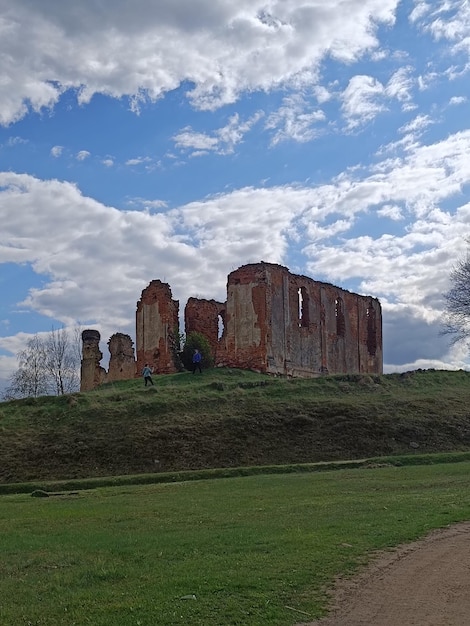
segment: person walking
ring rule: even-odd
[[[152,368],[147,364],[146,363],[142,371],[142,375],[144,379],[145,383],[146,388],[149,382],[153,387],[154,383],[151,376],[152,372]]]
[[[193,368],[192,371],[193,375],[196,371],[197,368],[202,375],[201,360],[202,362],[202,355],[198,349],[195,349],[194,352],[192,359]]]

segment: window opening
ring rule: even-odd
[[[300,287],[298,290],[298,307],[299,327],[309,327],[309,298],[306,287]]]
[[[219,339],[223,336],[224,332],[224,320],[222,315],[220,313],[218,316],[218,339]]]
[[[370,356],[375,356],[377,349],[376,322],[376,313],[371,301],[366,311],[367,323],[367,346],[368,352]]]
[[[341,297],[338,297],[335,301],[335,307],[336,329],[336,333],[338,336],[345,337],[345,319],[343,307],[343,301]]]

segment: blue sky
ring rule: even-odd
[[[470,4],[464,1],[378,0],[211,0],[83,0],[74,4],[31,0],[0,0],[0,53],[2,60],[0,99],[0,389],[16,366],[15,355],[32,334],[63,325],[98,328],[105,344],[114,331],[134,334],[135,304],[146,285],[156,277],[169,283],[182,311],[188,296],[224,299],[227,273],[243,264],[262,260],[286,265],[291,271],[381,299],[383,310],[385,371],[401,371],[418,367],[469,368],[467,346],[452,346],[438,333],[451,269],[466,252],[470,221],[470,84]]]

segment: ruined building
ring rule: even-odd
[[[96,330],[87,329],[82,332],[82,354],[80,391],[88,391],[108,381],[127,380],[135,377],[135,372],[134,343],[129,335],[119,333],[113,334],[108,342],[110,355],[109,368],[108,373],[100,364],[103,355],[99,347],[100,338],[100,333]]]
[[[326,283],[290,273],[286,267],[263,262],[243,266],[229,274],[227,286],[227,302],[223,304],[213,301],[190,299],[185,312],[186,332],[197,331],[207,336],[212,347],[216,364],[296,377],[316,376],[322,373],[382,373],[382,324],[380,303],[376,298],[358,295]],[[214,340],[217,330],[220,338]],[[221,336],[219,330],[222,323],[223,329]]]
[[[293,274],[284,266],[262,262],[240,267],[228,275],[226,302],[193,298],[188,299],[184,314],[186,335],[194,331],[203,334],[210,344],[216,365],[255,370],[266,373],[298,377],[310,377],[328,373],[382,373],[382,327],[381,306],[376,298],[355,294],[330,284],[316,281],[308,277]],[[175,340],[178,329],[179,301],[173,300],[169,285],[154,279],[143,292],[137,304],[136,317],[136,336],[137,358],[134,364],[133,349],[127,341],[125,356],[121,341],[115,368],[112,354],[107,380],[131,377],[148,363],[159,373],[171,373],[176,371],[173,356],[176,349]],[[97,333],[97,331],[84,331],[84,359],[82,363],[82,389],[102,383],[103,377],[99,367],[100,353],[96,343],[94,355],[85,362],[85,333]],[[87,346],[87,354],[94,352]],[[91,335],[86,335],[86,339],[89,343]]]

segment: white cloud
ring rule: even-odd
[[[394,98],[403,103],[408,107],[412,99],[411,92],[416,80],[412,76],[413,68],[408,65],[397,70],[390,78],[386,86],[386,95],[390,98]]]
[[[390,219],[394,221],[401,221],[404,217],[401,207],[394,205],[390,204],[386,204],[377,210],[377,214],[381,217],[385,217]]]
[[[130,95],[132,108],[137,111],[146,99],[155,100],[187,81],[195,86],[187,95],[197,109],[212,109],[235,101],[243,91],[268,90],[285,85],[312,85],[325,55],[348,64],[378,47],[376,30],[379,25],[393,24],[398,0],[333,0],[320,4],[315,0],[285,0],[268,4],[262,0],[186,0],[156,3],[152,0],[122,2],[110,12],[97,0],[81,0],[71,12],[66,2],[54,5],[26,0],[0,0],[3,22],[0,52],[4,50],[2,72],[0,124],[8,125],[22,118],[29,110],[38,111],[53,107],[66,89],[77,88],[79,103],[88,103],[95,92],[117,98]]]
[[[449,45],[449,51],[456,55],[462,51],[466,56],[470,51],[470,6],[467,0],[436,0],[431,3],[419,2],[412,12],[410,16],[411,21],[416,24],[419,28],[431,34],[436,41],[446,40]],[[468,68],[467,63],[463,65]]]
[[[57,158],[61,156],[63,152],[63,146],[58,146],[58,145],[51,148],[50,154],[55,158]]]
[[[11,147],[28,143],[28,140],[18,136],[14,136],[16,137],[10,137],[7,142],[9,147]]]
[[[137,157],[135,158],[129,159],[126,161],[126,165],[130,166],[134,166],[151,162],[151,158],[149,157]]]
[[[403,133],[413,133],[414,137],[418,133],[426,128],[436,122],[428,115],[419,114],[412,120],[398,129],[398,132]]]
[[[449,101],[449,105],[454,106],[455,106],[466,103],[468,100],[468,98],[464,96],[453,96]]]
[[[239,115],[235,114],[230,117],[228,122],[225,126],[215,130],[212,134],[203,133],[195,131],[189,126],[185,127],[172,138],[176,147],[184,151],[189,151],[192,156],[202,156],[208,153],[213,152],[220,155],[233,154],[236,145],[243,141],[244,135],[249,132],[252,128],[263,116],[263,112],[258,111],[248,119],[244,121],[240,119]]]
[[[114,160],[111,158],[106,158],[101,161],[104,166],[109,168],[113,166],[114,164]]]
[[[357,75],[350,79],[349,83],[342,95],[342,111],[348,123],[348,127],[352,129],[373,119],[379,113],[385,111],[387,107],[384,103],[384,98],[386,94],[385,89],[382,83],[371,76]]]
[[[91,154],[90,152],[85,150],[80,150],[76,155],[76,159],[79,161],[83,161],[87,159]]]
[[[270,115],[267,120],[265,126],[269,130],[274,130],[271,143],[274,145],[286,140],[291,140],[303,143],[312,140],[318,135],[319,131],[315,126],[320,122],[325,121],[325,115],[323,111],[319,110],[312,110],[302,95],[298,94],[294,94],[283,99],[283,105],[275,112]]]

